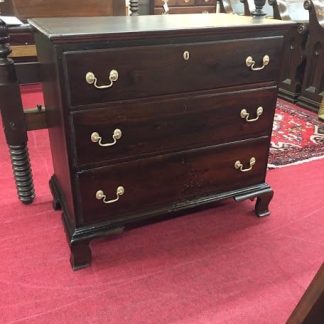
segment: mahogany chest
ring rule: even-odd
[[[41,68],[54,171],[50,184],[54,199],[54,208],[62,207],[64,222],[71,251],[71,262],[74,269],[86,267],[92,258],[89,243],[93,239],[144,222],[167,217],[171,214],[231,197],[238,201],[257,197],[255,211],[258,216],[269,215],[268,205],[274,193],[265,180],[270,139],[277,94],[277,88],[284,36],[292,24],[280,21],[220,14],[198,15],[80,18],[42,18],[29,20],[35,30],[35,37]]]

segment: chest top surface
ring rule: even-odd
[[[242,31],[252,33],[258,31],[274,31],[285,30],[294,24],[291,22],[255,17],[238,16],[226,14],[191,14],[187,15],[142,16],[124,17],[120,16],[116,17],[82,17],[60,18],[34,18],[29,20],[29,23],[37,30],[46,36],[54,43],[71,42],[93,40],[121,38],[137,38],[153,36],[158,37],[161,33],[168,34],[177,35],[194,33],[199,34],[212,33],[219,34],[231,32],[240,32]]]

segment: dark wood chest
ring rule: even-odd
[[[36,31],[36,43],[41,67],[54,169],[54,175],[50,182],[54,198],[54,206],[63,208],[64,221],[71,250],[71,261],[74,269],[89,265],[91,257],[89,243],[91,239],[141,223],[230,197],[240,200],[257,197],[256,214],[262,217],[269,214],[268,205],[274,193],[265,182],[269,147],[284,37],[291,24],[278,21],[228,15],[202,15],[164,16],[34,19],[30,21]]]

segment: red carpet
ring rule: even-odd
[[[298,164],[317,159],[324,158],[324,134],[318,133],[318,127],[324,123],[318,120],[317,114],[306,110],[288,102],[278,99],[277,106],[274,122],[269,160],[269,168],[277,167],[294,164]]]
[[[270,217],[258,220],[252,212],[253,204],[250,200],[240,203],[226,201],[211,209],[129,231],[112,239],[94,241],[92,245],[93,262],[91,267],[77,272],[72,271],[69,264],[69,251],[59,213],[52,210],[50,193],[47,185],[52,169],[46,131],[29,132],[29,145],[33,168],[37,197],[32,205],[26,206],[17,201],[9,160],[2,132],[0,136],[0,209],[0,260],[0,323],[66,323],[153,324],[164,323],[203,324],[207,323],[234,324],[280,324],[285,322],[323,261],[324,235],[324,208],[323,203],[324,171],[324,160],[268,171],[268,182],[274,187],[275,195],[270,207],[272,212]]]

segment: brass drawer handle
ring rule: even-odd
[[[116,82],[118,79],[118,71],[113,69],[114,70],[111,70],[109,74],[109,78],[110,84],[104,85],[97,85],[97,79],[94,74],[93,72],[88,72],[86,75],[86,82],[89,84],[93,84],[95,88],[100,89],[104,89],[112,87],[114,82]]]
[[[107,147],[112,146],[116,144],[118,139],[120,139],[122,136],[122,131],[119,129],[115,129],[113,133],[112,139],[113,137],[113,142],[109,143],[102,144],[102,138],[99,134],[98,132],[93,132],[91,135],[91,141],[98,144],[103,147]]]
[[[240,115],[243,120],[244,118],[246,122],[253,122],[257,121],[262,114],[263,114],[263,107],[261,106],[257,108],[256,113],[257,117],[253,119],[249,119],[250,113],[248,113],[246,109],[242,109],[240,113]]]
[[[253,57],[249,56],[246,59],[246,65],[248,68],[249,66],[251,70],[256,71],[262,70],[268,65],[270,61],[270,57],[268,55],[264,55],[263,58],[263,65],[260,67],[254,67],[255,63],[255,60],[254,62]]]
[[[106,196],[102,190],[98,190],[96,193],[96,199],[101,200],[106,204],[110,204],[118,201],[121,195],[122,196],[125,192],[125,190],[123,186],[118,186],[118,188],[116,190],[116,198],[111,200],[106,200],[107,197]]]
[[[243,163],[242,165],[241,161],[237,160],[234,165],[235,169],[240,170],[242,172],[246,172],[251,171],[256,162],[256,161],[255,157],[251,157],[250,162],[250,167],[246,169],[243,169]]]

